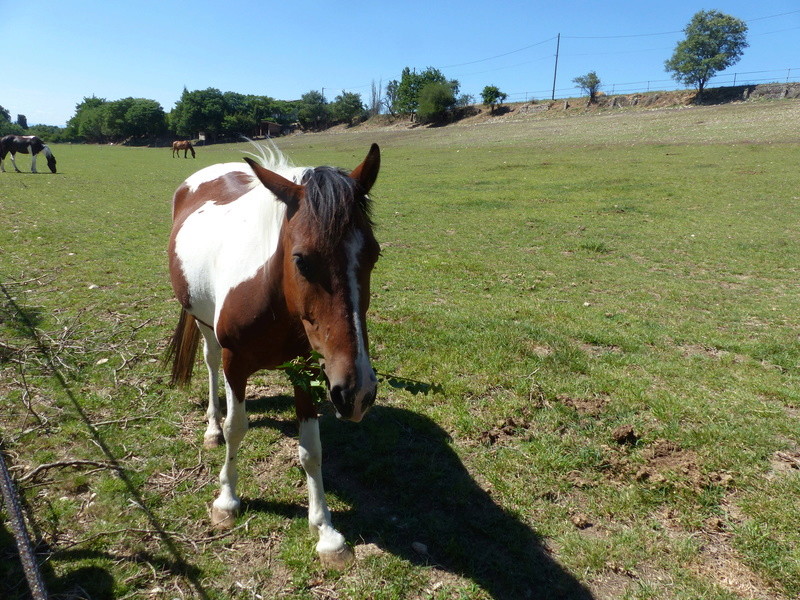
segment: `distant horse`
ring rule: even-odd
[[[173,159],[176,155],[176,152],[179,156],[179,151],[182,150],[184,151],[184,158],[187,158],[187,151],[190,151],[194,159],[196,156],[195,151],[190,141],[175,141],[172,143],[172,147]]]
[[[49,169],[52,173],[56,173],[56,159],[48,146],[43,143],[41,139],[35,136],[28,136],[8,135],[0,139],[0,172],[5,172],[3,161],[10,152],[12,164],[17,172],[21,172],[17,166],[15,160],[16,153],[28,154],[32,154],[31,165],[31,171],[37,174],[36,165],[36,160],[38,153],[44,152]]]
[[[364,161],[350,173],[333,167],[296,168],[275,151],[258,162],[216,164],[191,175],[176,191],[173,198],[173,225],[168,252],[172,287],[183,308],[171,343],[172,383],[188,383],[201,333],[204,341],[204,356],[209,375],[208,424],[204,438],[207,448],[226,443],[226,459],[220,475],[221,491],[212,506],[212,522],[219,527],[231,527],[241,502],[236,494],[238,449],[248,426],[244,403],[247,378],[257,370],[275,368],[294,358],[319,353],[328,395],[339,418],[359,422],[376,398],[377,380],[370,361],[365,316],[370,300],[370,275],[381,251],[372,231],[369,192],[377,177],[380,164],[380,149],[374,143]],[[318,535],[317,551],[323,564],[340,569],[353,559],[352,551],[332,525],[324,494],[321,469],[321,449],[317,408],[308,390],[294,386],[295,408],[299,423],[299,458],[308,478],[310,526]],[[220,360],[224,376],[227,410],[223,424],[217,389]]]

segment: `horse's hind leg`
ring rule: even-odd
[[[209,448],[217,447],[225,442],[220,424],[222,419],[218,392],[219,372],[221,357],[221,349],[212,330],[204,325],[198,322],[197,325],[203,336],[204,342],[204,358],[208,373],[208,406],[206,414],[208,423],[204,438],[204,447]]]
[[[226,453],[225,462],[220,473],[220,493],[213,503],[211,515],[212,523],[218,528],[229,528],[233,526],[235,517],[239,510],[241,502],[236,493],[236,488],[238,476],[237,461],[238,450],[242,440],[248,428],[248,423],[244,401],[246,378],[233,373],[231,369],[227,368],[233,361],[224,350],[226,400],[227,404],[227,412],[223,425],[223,430],[226,446]]]
[[[324,567],[342,570],[354,560],[353,550],[346,544],[345,538],[333,527],[329,510],[325,499],[321,468],[322,454],[318,418],[303,414],[298,402],[299,436],[299,459],[306,473],[309,498],[309,528],[319,536],[316,550]],[[304,392],[295,389],[296,396]]]

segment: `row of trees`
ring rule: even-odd
[[[85,98],[76,106],[75,113],[64,129],[48,128],[46,138],[50,141],[80,141],[99,143],[126,140],[146,140],[166,136],[193,138],[203,131],[209,140],[257,135],[260,124],[266,121],[289,127],[298,126],[305,130],[321,130],[340,123],[353,124],[381,112],[411,116],[423,122],[444,120],[455,107],[471,104],[474,98],[464,95],[458,97],[459,81],[448,79],[437,69],[431,67],[419,73],[408,68],[403,70],[400,80],[390,81],[386,86],[373,84],[370,106],[365,106],[360,94],[343,92],[330,103],[320,91],[309,91],[296,101],[277,100],[269,96],[247,95],[234,92],[223,92],[214,88],[190,91],[185,88],[172,110],[168,114],[156,100],[133,97],[110,101],[92,96]],[[0,133],[30,133],[23,115],[18,116],[19,125],[10,123],[10,115],[0,112]],[[492,91],[486,104],[493,107],[506,96],[491,85]]]
[[[344,92],[331,103],[326,102],[321,93],[312,91],[306,94],[298,101],[282,101],[267,96],[249,95],[209,88],[204,90],[185,90],[169,114],[154,100],[132,98],[110,101],[94,97],[85,99],[76,106],[76,113],[69,121],[63,135],[65,139],[101,142],[128,139],[143,139],[168,135],[193,138],[201,131],[210,139],[256,135],[262,122],[268,121],[287,126],[297,123],[305,129],[319,129],[338,122],[350,123],[365,116],[365,110],[358,95]]]

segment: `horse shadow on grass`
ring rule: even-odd
[[[592,594],[550,556],[537,533],[499,505],[475,482],[451,447],[448,434],[427,417],[399,408],[376,406],[359,425],[338,421],[328,414],[320,418],[323,450],[323,473],[327,492],[352,504],[353,510],[333,515],[334,524],[349,540],[371,543],[414,564],[433,566],[471,580],[496,600],[592,600]],[[280,426],[291,434],[291,429],[260,414],[256,419],[258,426]],[[249,504],[250,509],[271,509],[268,499]],[[420,553],[421,546],[414,542],[423,543],[427,551]]]

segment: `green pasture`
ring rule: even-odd
[[[55,145],[59,174],[0,173],[0,432],[3,450],[23,498],[47,586],[55,598],[348,599],[786,599],[800,597],[800,233],[800,102],[780,101],[664,110],[602,112],[434,128],[365,128],[278,139],[278,146],[299,164],[355,167],[373,142],[381,144],[383,164],[373,195],[382,257],[374,273],[369,328],[374,366],[382,372],[441,384],[445,393],[422,396],[382,387],[377,405],[360,425],[338,422],[327,409],[322,422],[325,482],[335,524],[355,547],[358,562],[344,573],[321,569],[307,525],[305,481],[296,454],[292,400],[282,374],[258,374],[248,390],[251,429],[241,449],[240,490],[246,506],[233,532],[214,531],[208,519],[223,451],[203,449],[205,374],[200,362],[190,390],[169,389],[159,361],[178,314],[165,267],[172,192],[185,177],[206,164],[240,160],[248,144],[199,147],[196,160],[171,157],[170,149]],[[6,521],[0,525],[0,597],[21,600],[27,592]]]

